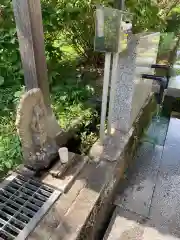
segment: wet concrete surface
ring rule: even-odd
[[[149,142],[143,142],[138,151],[136,156],[134,169],[129,177],[127,186],[121,194],[117,196],[115,203],[117,206],[106,234],[103,240],[146,240],[150,239],[159,240],[171,240],[180,239],[180,119],[171,117],[164,146],[162,145],[155,145]]]
[[[160,117],[158,122],[157,120],[157,117],[155,116],[154,116],[150,125],[144,135],[142,139],[142,142],[149,142],[155,144],[155,145],[164,146],[167,132],[169,123],[169,119],[165,117]]]
[[[154,146],[150,143],[143,143],[139,149],[135,161],[135,165],[132,174],[129,174],[128,186],[121,195],[117,198],[115,203],[120,206],[142,215],[143,216],[148,217],[151,203],[152,196],[154,191],[156,181],[160,163],[163,147],[161,146]]]

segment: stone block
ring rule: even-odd
[[[69,152],[68,153],[68,162],[63,164],[62,164],[60,160],[57,161],[49,171],[49,173],[54,177],[59,178],[63,175],[61,174],[64,174],[69,167],[72,167],[70,166],[74,164],[73,163],[77,158],[78,157],[75,153]]]
[[[142,217],[142,216],[130,211],[128,211],[119,207],[118,206],[115,210],[109,226],[103,239],[104,240],[152,240],[150,239],[159,240],[178,240],[179,238],[177,232],[175,232],[169,233],[168,229],[163,226],[158,225],[153,223],[150,219]]]
[[[22,147],[22,151],[23,155],[24,163],[25,166],[36,171],[41,170],[48,167],[52,160],[57,156],[58,148],[56,144],[55,140],[52,136],[49,128],[47,108],[46,108],[41,90],[38,88],[34,88],[25,93],[21,98],[20,101],[17,112],[16,123],[17,131],[19,135]]]
[[[90,157],[94,159],[95,161],[99,161],[101,157],[109,161],[117,161],[122,151],[126,145],[129,139],[132,136],[133,130],[132,128],[128,133],[124,133],[119,131],[114,132],[113,134],[109,136],[107,135],[104,140],[102,144],[100,140],[99,140],[93,145],[90,151]]]
[[[153,34],[142,35],[140,34],[132,36],[129,42],[127,51],[125,51],[119,54],[118,71],[116,80],[115,85],[115,93],[113,98],[111,109],[112,107],[112,113],[111,120],[112,118],[111,127],[113,129],[120,130],[127,133],[132,126],[134,122],[146,100],[150,94],[152,89],[152,80],[142,79],[142,74],[152,74],[154,70],[151,69],[151,65],[156,63],[156,60],[158,48],[160,33],[151,33]]]
[[[86,155],[85,157],[78,155],[77,154],[74,158],[74,160],[70,166],[68,168],[62,169],[60,164],[59,173],[57,168],[55,172],[50,170],[50,175],[49,173],[43,178],[42,182],[46,184],[49,184],[55,187],[63,192],[63,193],[68,191],[77,177],[78,175],[85,166],[87,163],[89,159]]]

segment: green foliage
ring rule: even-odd
[[[136,33],[142,32],[145,31],[153,31],[158,30],[162,31],[164,28],[165,27],[163,22],[159,15],[159,10],[160,10],[155,2],[147,0],[126,0],[126,4],[129,11],[133,13],[133,32]]]
[[[175,8],[171,9],[173,10],[169,13],[167,23],[167,27],[166,31],[169,32],[174,32],[176,35],[180,33],[180,5],[176,6]]]
[[[172,50],[174,44],[175,38],[175,34],[172,32],[166,32],[162,34],[161,33],[161,37],[159,47],[159,55],[166,54],[164,53],[169,53],[170,51],[171,50]]]
[[[88,117],[91,112],[91,109],[88,109],[85,103],[88,99],[94,95],[94,88],[87,83],[86,84],[87,78],[85,82],[80,79],[76,78],[76,74],[78,74],[78,72],[72,72],[73,76],[69,73],[64,78],[64,80],[62,79],[60,84],[58,84],[52,88],[52,101],[53,109],[60,124],[63,128],[67,129],[74,119],[81,116],[83,118]]]
[[[2,0],[0,6],[0,86],[7,87],[14,85],[18,85],[22,82],[23,78],[23,74],[21,68],[20,56],[18,47],[18,43],[16,33],[16,29],[13,17],[11,2],[10,0]],[[1,80],[4,79],[3,81]]]
[[[19,99],[16,94],[21,90],[17,88],[3,88],[5,89],[0,89],[0,112],[1,116],[0,121],[0,177],[10,169],[18,164],[22,161],[22,158],[20,148],[20,144],[19,139],[16,133],[16,130],[14,122],[15,122],[14,105]]]
[[[97,111],[93,111],[91,110],[90,114],[85,116],[83,128],[81,132],[79,133],[81,141],[80,150],[83,154],[87,154],[90,148],[95,142],[98,138],[99,136],[100,124],[100,117]]]
[[[84,58],[84,60],[92,63],[96,63],[99,55],[93,51],[94,33],[94,13],[96,4],[100,3],[106,5],[110,4],[108,0],[93,0],[95,1],[89,0],[69,0],[71,1],[62,0],[52,1],[42,0],[42,7],[45,33],[46,37],[46,44],[51,41],[51,51],[55,48],[61,47],[62,41],[62,35],[67,44],[72,44],[74,48],[79,55]],[[52,49],[52,42],[55,42]],[[50,49],[46,47],[47,50],[50,51]],[[48,17],[51,16],[51,18]]]
[[[12,133],[9,128],[9,134],[6,135],[4,134],[0,136],[0,177],[2,177],[2,175],[10,169],[16,166],[21,163],[22,158],[21,153],[21,151],[19,139],[17,135],[12,135]]]

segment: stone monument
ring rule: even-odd
[[[22,97],[19,104],[17,111],[16,123],[17,131],[19,135],[22,147],[22,151],[24,160],[24,165],[29,168],[36,171],[41,170],[48,167],[50,163],[58,154],[58,147],[56,144],[55,139],[51,138],[50,129],[48,125],[47,115],[47,111],[46,107],[44,103],[43,96],[39,88],[34,88],[25,93]]]

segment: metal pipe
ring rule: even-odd
[[[142,74],[142,78],[153,80],[157,81],[159,84],[159,85],[163,86],[164,90],[166,88],[167,84],[167,79],[165,77],[157,76],[149,74]]]
[[[142,78],[148,79],[152,80],[157,81],[160,86],[160,90],[158,95],[157,102],[158,104],[162,104],[162,103],[164,99],[165,88],[166,90],[167,88],[167,79],[164,77],[157,76],[148,74],[142,74]]]

